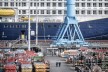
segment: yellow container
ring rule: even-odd
[[[36,64],[33,66],[37,69],[38,68],[45,69],[46,67],[46,65],[44,64]]]
[[[35,72],[46,72],[48,70],[44,69],[35,69]]]
[[[21,72],[32,72],[32,69],[27,68],[29,69],[26,68],[23,68]]]

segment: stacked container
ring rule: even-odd
[[[48,67],[47,64],[46,64],[42,62],[34,62],[34,64],[35,72],[48,72],[48,68],[47,70]]]
[[[16,67],[16,65],[14,64],[8,64],[4,66],[5,72],[17,72]]]
[[[22,64],[21,67],[21,72],[32,72],[32,64]]]

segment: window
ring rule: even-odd
[[[55,7],[56,7],[56,3],[53,3],[52,6]]]
[[[64,10],[64,14],[68,13],[66,12],[68,11]]]
[[[4,25],[4,28],[8,28],[8,25]]]
[[[50,14],[50,10],[47,10],[47,14]]]
[[[91,14],[91,11],[89,10],[87,10],[87,14]]]
[[[44,14],[44,10],[41,10],[41,14]]]
[[[93,14],[97,14],[97,11],[95,10],[93,10]]]
[[[19,14],[21,14],[21,10],[19,10]]]
[[[0,6],[2,6],[2,2],[0,2]]]
[[[62,3],[58,3],[58,7],[62,7]]]
[[[54,27],[57,27],[57,25],[54,25]]]
[[[58,10],[58,14],[62,14],[62,10]]]
[[[76,14],[79,14],[79,10],[76,10]]]
[[[14,6],[14,2],[12,2],[11,1],[10,6]]]
[[[36,6],[36,3],[34,3],[34,6]]]
[[[39,14],[39,10],[37,10],[37,14]]]
[[[87,7],[91,7],[91,3],[87,3]]]
[[[16,25],[16,28],[20,28],[20,25]]]
[[[33,6],[33,3],[31,1],[30,6]]]
[[[37,6],[39,6],[39,3],[37,3]]]
[[[83,10],[82,9],[81,14],[85,14],[85,10]]]
[[[108,3],[105,3],[105,7],[108,7]]]
[[[47,7],[50,7],[50,3],[47,3]]]
[[[81,3],[82,7],[85,7],[85,3]]]
[[[102,3],[99,3],[99,7],[102,7]]]
[[[77,6],[75,7],[79,7],[79,3],[74,4]]]
[[[26,6],[26,3],[24,2],[22,2],[22,6]]]
[[[30,10],[30,14],[33,14],[33,10]]]
[[[93,7],[97,7],[97,4],[95,3],[93,3]]]
[[[41,3],[41,7],[44,7],[44,3]]]
[[[56,14],[56,10],[52,10],[52,14]]]
[[[19,3],[19,6],[21,6],[21,3]]]
[[[16,3],[16,6],[18,6],[18,3]]]
[[[34,10],[34,14],[36,14],[36,10]]]
[[[108,14],[108,10],[106,10],[105,9],[104,14]]]
[[[4,6],[8,6],[8,2],[4,2]]]
[[[64,7],[66,7],[66,3],[64,3]]]
[[[22,28],[26,28],[26,25],[22,25]]]
[[[102,14],[102,10],[97,11],[100,13],[98,14]]]
[[[14,25],[9,26],[12,28],[14,28]]]
[[[26,14],[26,10],[22,10],[22,14]]]

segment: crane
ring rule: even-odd
[[[76,46],[77,44],[81,46],[82,45],[86,44],[85,40],[84,39],[82,34],[78,25],[78,22],[76,18],[75,11],[75,0],[67,0],[66,7],[67,5],[67,11],[66,16],[64,20],[64,22],[59,29],[56,35],[57,39],[56,37],[56,41],[55,39],[54,42],[49,46],[54,47],[70,47],[75,44]]]

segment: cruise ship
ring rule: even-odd
[[[28,22],[29,18],[28,17],[30,13],[31,31],[31,39],[34,40],[36,39],[36,25],[38,22],[38,39],[54,39],[58,30],[60,25],[64,23],[64,19],[66,15],[66,0],[0,0],[0,40],[15,40],[21,38],[27,38],[28,32]],[[108,39],[108,0],[76,0],[75,5],[76,13],[76,17],[79,23],[80,24],[78,24],[85,39],[95,39],[99,40]]]

